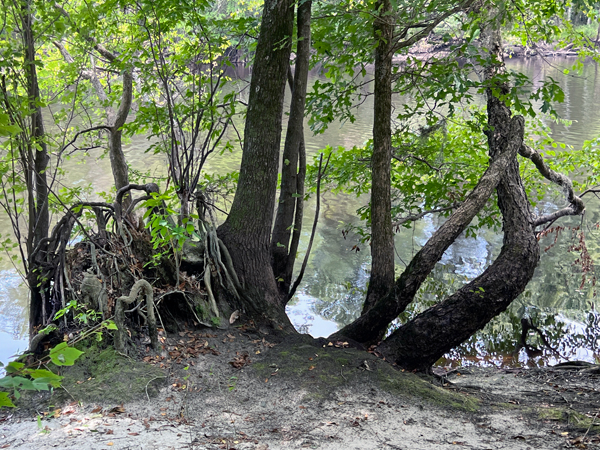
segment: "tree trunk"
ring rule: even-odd
[[[434,234],[414,257],[396,282],[391,292],[377,301],[372,307],[353,322],[332,335],[330,339],[350,338],[368,345],[376,343],[392,321],[398,317],[412,301],[421,285],[448,248],[464,230],[485,204],[498,185],[509,165],[514,163],[518,151],[522,144],[523,138],[522,126],[510,119],[510,111],[502,104],[505,116],[500,119],[496,110],[490,112],[490,125],[498,127],[493,136],[500,140],[490,145],[490,165],[466,200]],[[490,14],[495,19],[487,23],[483,32],[485,39],[482,46],[490,50],[490,60],[494,62],[486,69],[486,80],[493,80],[495,74],[504,70],[498,22],[500,14]],[[501,85],[498,89],[508,89],[508,86]]]
[[[484,273],[439,304],[429,309],[395,331],[379,347],[379,351],[389,360],[408,370],[426,370],[445,353],[466,340],[509,306],[512,301],[523,291],[533,276],[535,268],[539,260],[539,247],[534,231],[531,209],[520,177],[516,151],[522,146],[524,130],[524,119],[520,116],[511,118],[511,110],[497,97],[508,94],[509,86],[495,77],[504,73],[500,32],[500,15],[492,11],[491,20],[484,23],[481,34],[483,47],[491,53],[488,65],[485,69],[485,78],[488,83],[487,96],[488,124],[486,132],[492,164],[504,156],[509,155],[508,167],[502,173],[497,188],[499,208],[503,216],[504,240],[500,255]]]
[[[126,121],[132,104],[133,88],[133,78],[130,70],[125,70],[122,75],[123,81],[123,89],[119,108],[114,118],[114,122],[110,124],[111,128],[110,139],[110,157],[115,185],[117,190],[129,184],[128,177],[128,168],[122,147],[122,128]]]
[[[109,153],[115,186],[117,191],[123,187],[129,185],[128,174],[128,167],[122,147],[122,128],[126,121],[132,104],[133,88],[133,78],[130,70],[123,71],[123,88],[120,105],[115,117],[114,122],[110,123],[111,128],[109,138]],[[123,212],[127,211],[128,207],[131,202],[131,198],[128,193],[123,199]]]
[[[29,327],[30,337],[34,335],[36,327],[45,323],[49,305],[48,298],[43,294],[48,292],[48,280],[43,280],[42,265],[45,254],[44,243],[48,235],[49,226],[48,191],[46,173],[49,157],[47,152],[41,107],[36,65],[35,45],[32,27],[33,21],[30,2],[25,0],[22,4],[21,16],[23,29],[23,43],[25,56],[24,60],[29,108],[31,112],[30,121],[29,139],[24,139],[23,144],[28,148],[21,148],[22,158],[25,162],[23,169],[27,174],[28,199],[29,203],[29,229],[27,241],[28,259],[28,271],[27,276],[30,292],[30,304]]]
[[[363,313],[370,309],[377,300],[385,296],[394,285],[394,236],[392,228],[391,211],[391,158],[392,154],[391,143],[392,85],[393,32],[394,28],[391,0],[380,0],[375,4],[377,17],[374,24],[374,33],[377,44],[375,50],[375,80],[374,103],[373,146],[371,162],[372,177],[371,198],[371,274],[366,297],[363,309]]]
[[[301,230],[304,195],[304,178],[306,171],[306,158],[300,158],[300,154],[305,152],[304,141],[304,117],[310,54],[310,26],[312,1],[308,0],[298,5],[297,20],[297,34],[298,40],[290,112],[283,155],[283,164],[281,172],[281,184],[279,202],[271,242],[271,249],[273,260],[273,270],[283,302],[287,304],[298,243],[298,238],[290,242],[293,230]],[[299,238],[299,232],[294,234]]]
[[[508,150],[491,162],[490,166],[482,176],[477,185],[464,202],[434,234],[413,258],[405,270],[396,281],[392,290],[384,297],[378,300],[373,307],[353,322],[332,335],[332,339],[347,337],[366,344],[376,343],[381,333],[412,301],[418,289],[448,248],[464,230],[479,211],[483,207],[498,184],[509,163],[515,156],[522,141],[518,136],[513,136],[507,145]]]
[[[482,329],[490,320],[507,308],[510,304],[524,289],[533,276],[539,257],[539,248],[531,222],[531,210],[520,177],[517,159],[513,158],[497,189],[499,207],[503,215],[504,241],[500,255],[484,273],[441,303],[431,308],[397,330],[380,345],[379,350],[390,361],[397,363],[400,367],[412,370],[426,370],[445,353],[466,340],[478,330]],[[494,98],[488,103],[496,103],[488,106],[489,122],[495,131],[489,140],[492,152],[511,138],[506,133],[523,135],[523,120],[520,116],[511,120],[501,109],[507,110],[498,99]],[[498,130],[502,130],[502,137],[498,136]]]
[[[270,240],[276,195],[284,94],[291,47],[294,13],[291,0],[265,0],[262,20],[251,80],[248,107],[245,127],[243,153],[237,190],[227,220],[218,228],[218,234],[230,251],[235,269],[248,299],[246,313],[258,319],[265,316],[280,326],[292,327],[282,307],[271,264]]]

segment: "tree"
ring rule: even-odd
[[[2,144],[8,149],[7,158],[2,163],[4,200],[2,206],[9,216],[17,238],[21,237],[20,221],[21,217],[21,204],[14,190],[10,194],[7,189],[19,189],[19,184],[24,183],[26,195],[25,205],[28,213],[27,232],[25,236],[25,251],[19,245],[30,294],[30,315],[29,322],[30,333],[34,332],[35,328],[46,320],[50,307],[50,284],[44,273],[45,256],[49,226],[48,184],[46,176],[49,160],[37,73],[39,61],[36,54],[37,36],[34,26],[32,1],[25,0],[12,4],[7,10],[2,28],[4,40],[7,44],[5,56],[2,60],[1,87],[0,97],[3,105],[2,119],[4,128],[3,136],[7,138]],[[18,72],[21,68],[23,76]]]
[[[260,31],[253,68],[244,135],[243,153],[237,190],[227,220],[218,228],[218,234],[230,251],[238,277],[249,298],[244,309],[258,319],[263,315],[272,319],[279,327],[292,327],[282,307],[271,263],[271,232],[277,184],[284,94],[290,55],[294,13],[291,0],[265,0]]]
[[[289,117],[283,155],[283,164],[281,174],[281,186],[276,217],[271,240],[271,249],[273,261],[273,270],[279,289],[283,305],[287,303],[293,294],[291,283],[295,261],[301,234],[303,220],[304,186],[306,174],[306,152],[304,140],[304,116],[311,45],[311,34],[310,27],[312,0],[299,2],[297,10],[297,44],[295,70],[293,76],[290,67],[288,73],[292,95]]]
[[[82,51],[82,55],[76,60],[67,49],[61,39],[55,39],[51,42],[59,51],[66,63],[72,65],[82,65],[78,75],[84,79],[89,80],[94,89],[100,104],[104,105],[106,124],[84,131],[88,132],[103,129],[109,133],[108,146],[114,182],[117,190],[129,185],[128,165],[123,150],[123,128],[129,115],[133,100],[133,71],[131,61],[125,59],[116,52],[109,49],[90,34],[90,30],[81,28],[78,23],[72,23],[71,14],[59,5],[55,3],[54,7],[65,20],[70,23],[70,28],[83,38],[83,42],[79,42],[75,45]],[[117,108],[113,107],[113,102],[107,93],[107,89],[101,81],[98,74],[99,69],[121,74],[121,93]],[[100,20],[101,13],[97,10],[92,19]],[[97,61],[106,62],[107,69],[98,66]],[[89,60],[90,68],[82,64],[82,60]],[[125,208],[130,202],[129,195],[125,199]],[[110,77],[107,77],[109,89],[111,86]],[[110,11],[110,4],[105,6],[106,10]]]
[[[446,250],[484,208],[492,194],[497,190],[499,211],[502,215],[505,241],[501,255],[484,273],[453,295],[400,328],[381,343],[380,349],[388,358],[409,369],[426,369],[446,351],[461,342],[506,308],[526,286],[540,255],[532,223],[539,224],[546,222],[533,219],[516,160],[517,154],[524,155],[524,119],[519,116],[512,117],[511,104],[520,112],[526,108],[517,98],[501,63],[502,51],[499,29],[510,13],[504,5],[492,11],[469,9],[471,3],[443,4],[442,12],[429,5],[426,13],[415,22],[402,22],[401,32],[393,36],[393,16],[414,11],[409,7],[391,12],[391,5],[381,1],[374,8],[378,12],[375,22],[375,89],[377,114],[371,163],[373,176],[371,203],[372,246],[389,254],[391,221],[388,195],[391,152],[388,100],[391,96],[391,57],[394,51],[411,46],[428,35],[440,22],[462,11],[470,11],[462,29],[469,31],[467,37],[459,46],[462,53],[489,68],[481,84],[468,82],[464,72],[452,73],[437,60],[423,62],[411,57],[404,68],[394,76],[406,84],[416,84],[422,93],[415,108],[403,115],[408,118],[422,114],[431,126],[440,121],[433,118],[438,111],[427,111],[426,102],[431,98],[453,110],[455,100],[472,98],[468,91],[474,87],[484,89],[488,98],[486,131],[490,158],[488,168],[465,199],[442,211],[456,209],[413,259],[388,294],[375,293],[378,284],[385,293],[390,280],[378,282],[372,287],[361,317],[329,338],[334,339],[350,338],[366,345],[377,344],[389,325],[413,299],[418,289]],[[342,58],[341,69],[328,66],[328,74],[333,81],[328,85],[317,83],[310,104],[320,106],[324,122],[332,121],[338,111],[352,120],[348,100],[365,85],[355,76],[357,59]],[[471,45],[481,23],[482,47],[491,50],[487,56]],[[374,252],[374,273],[376,277],[385,272],[381,267],[390,267],[389,261],[377,266],[375,260],[387,261]],[[580,200],[572,196],[573,203],[568,214],[581,214]],[[240,178],[261,167],[256,165],[242,165]],[[339,91],[334,85],[336,76],[343,74],[354,76],[350,85],[339,76]],[[316,46],[326,54],[332,54],[332,45],[319,41]],[[264,215],[266,210],[254,211],[246,209],[246,220]],[[323,92],[341,93],[329,104]],[[246,235],[238,244],[248,246],[250,236]],[[341,40],[340,53],[347,50],[347,43]],[[342,21],[347,21],[348,12],[343,10]],[[263,217],[264,231],[269,220]],[[262,253],[257,252],[254,256],[255,262]],[[511,264],[517,268],[516,273],[511,272]],[[369,60],[357,60],[363,65]],[[231,209],[238,213],[239,207]]]

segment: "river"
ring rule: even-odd
[[[526,312],[545,330],[552,345],[564,356],[591,361],[600,358],[597,351],[600,322],[594,310],[594,288],[580,289],[581,277],[573,263],[575,255],[566,250],[575,241],[566,231],[557,245],[544,252],[534,278],[523,295],[516,300],[508,311],[495,320],[483,331],[449,355],[442,363],[450,365],[467,364],[515,366],[551,364],[560,360],[556,353],[547,350],[541,356],[529,356],[523,351],[515,355],[514,350],[520,334],[520,317]],[[358,239],[353,236],[343,237],[341,231],[343,224],[358,223],[355,212],[366,200],[351,195],[326,193],[323,197],[319,225],[312,253],[304,279],[288,309],[289,316],[299,330],[317,336],[326,336],[355,318],[360,310],[369,275],[370,259],[368,246],[360,246],[360,252],[351,251]],[[536,84],[549,77],[558,81],[565,93],[565,102],[554,106],[561,117],[573,121],[570,126],[551,124],[553,137],[577,148],[585,141],[600,135],[600,87],[597,64],[587,63],[581,74],[566,76],[562,70],[574,64],[572,59],[551,59],[546,62],[539,59],[507,60],[509,69],[525,72]],[[484,270],[500,249],[502,235],[487,229],[476,238],[461,237],[446,253],[420,296],[421,302],[409,312],[413,314]],[[4,257],[0,262],[0,360],[5,362],[15,351],[26,349],[27,307],[27,294],[20,277],[8,258]],[[334,147],[360,145],[372,135],[372,97],[358,108],[355,123],[333,123],[323,135],[307,136],[307,152],[314,156],[327,145]],[[110,186],[112,178],[108,159],[93,153],[85,164],[75,159],[66,162],[66,175],[62,182],[76,186],[92,183],[91,192],[102,192]],[[441,223],[438,217],[427,217],[412,228],[403,230],[396,235],[397,265],[399,271]],[[145,154],[150,142],[138,136],[127,145],[126,154],[131,166],[155,174],[164,174],[164,162],[161,156]],[[590,228],[600,220],[597,201],[588,202],[584,225],[589,228],[587,243],[592,258],[600,258],[597,230]],[[208,172],[227,173],[239,166],[240,156],[239,152],[210,158],[206,168]],[[303,246],[308,240],[315,204],[313,198],[308,202],[303,237]],[[538,207],[553,209],[555,201],[560,205],[560,197],[548,196]],[[11,231],[6,218],[0,215],[0,233],[5,236]],[[561,220],[561,225],[579,225],[581,218]],[[554,238],[550,236],[541,240],[542,249],[548,247]],[[304,247],[300,247],[299,262],[303,257]]]

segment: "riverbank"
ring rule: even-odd
[[[0,412],[0,448],[74,449],[125,448],[163,449],[292,449],[307,448],[332,449],[447,449],[460,447],[481,449],[576,448],[600,448],[600,416],[599,375],[590,366],[584,372],[581,367],[527,370],[469,369],[460,370],[439,379],[423,378],[397,371],[374,355],[346,347],[345,343],[330,343],[301,337],[280,341],[243,327],[224,330],[184,330],[172,336],[162,338],[164,348],[160,355],[145,356],[148,377],[133,399],[121,403],[115,395],[121,383],[130,383],[133,377],[125,365],[93,389],[94,377],[82,378],[81,372],[74,378],[66,374],[65,391],[57,391],[51,399],[39,394],[23,400],[21,410]]]

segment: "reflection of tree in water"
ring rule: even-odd
[[[360,314],[366,290],[366,284],[368,280],[368,274],[365,268],[365,264],[361,264],[350,276],[344,279],[333,280],[327,272],[318,269],[313,278],[319,282],[307,283],[306,292],[315,298],[314,307],[315,313],[326,319],[334,321],[341,327],[355,320]]]

